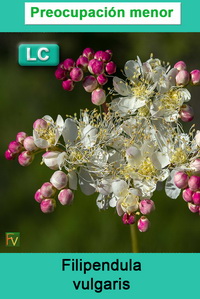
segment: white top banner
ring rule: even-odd
[[[124,2],[58,2],[25,2],[25,24],[28,25],[181,25],[181,2]]]

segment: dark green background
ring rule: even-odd
[[[120,218],[112,208],[106,211],[99,211],[96,205],[96,194],[88,197],[76,191],[73,205],[69,207],[63,207],[58,203],[57,208],[53,214],[46,215],[41,212],[38,205],[33,198],[35,192],[44,182],[49,180],[52,171],[44,166],[40,166],[41,158],[37,157],[32,165],[26,168],[21,167],[16,161],[8,161],[4,159],[4,152],[7,148],[8,143],[15,139],[16,132],[25,131],[31,135],[33,122],[48,113],[55,119],[59,113],[64,117],[68,114],[78,113],[81,108],[92,108],[90,101],[90,95],[85,92],[79,83],[72,93],[63,90],[59,81],[54,78],[55,67],[22,67],[18,65],[17,58],[18,44],[23,43],[55,43],[61,46],[61,59],[69,58],[77,58],[85,47],[91,47],[97,50],[111,49],[114,53],[113,59],[117,64],[119,69],[123,69],[124,63],[130,59],[135,59],[138,54],[143,62],[149,58],[150,53],[164,61],[169,61],[172,65],[181,59],[187,63],[189,72],[195,68],[200,68],[200,34],[186,33],[80,33],[28,34],[24,33],[14,34],[0,34],[0,128],[1,174],[0,237],[0,252],[130,252],[130,228],[122,223]],[[175,200],[166,197],[165,192],[157,192],[154,196],[156,211],[150,215],[151,229],[146,233],[138,233],[140,252],[200,252],[200,217],[191,213],[181,197]],[[5,232],[13,231],[21,233],[21,244],[19,248],[5,248]],[[191,103],[195,110],[196,114],[195,122],[200,130],[199,112],[200,88],[189,88],[192,94],[192,99]]]

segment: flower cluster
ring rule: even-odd
[[[155,208],[153,197],[154,191],[159,190],[165,182],[165,190],[167,195],[172,198],[177,198],[183,188],[183,199],[188,202],[189,208],[192,212],[199,212],[200,206],[200,156],[200,131],[196,132],[192,126],[189,133],[185,133],[179,120],[188,122],[194,118],[192,107],[187,104],[191,97],[190,92],[186,88],[187,84],[200,85],[200,71],[195,70],[190,73],[186,71],[186,64],[182,61],[176,63],[173,68],[152,57],[143,64],[139,58],[126,62],[124,70],[125,80],[113,76],[113,88],[110,93],[111,101],[107,105],[107,111],[102,113],[96,109],[90,111],[86,109],[80,112],[80,118],[69,116],[64,120],[59,114],[56,121],[47,115],[33,123],[33,135],[27,137],[25,133],[18,133],[16,140],[10,143],[5,155],[8,160],[14,159],[17,155],[20,165],[27,166],[32,162],[34,155],[42,152],[42,163],[54,171],[49,182],[45,182],[35,193],[35,200],[40,203],[41,210],[45,213],[53,212],[56,206],[56,197],[62,205],[69,205],[73,200],[75,191],[78,185],[84,194],[89,195],[97,193],[96,203],[99,209],[115,208],[117,213],[121,217],[124,224],[137,224],[139,231],[144,232],[148,230],[150,223],[148,216]],[[95,53],[88,47],[79,58],[76,63],[69,59],[60,64],[56,72],[56,77],[70,83],[82,80],[84,70],[89,71],[96,83],[86,84],[88,77],[84,78],[83,85],[86,90],[93,93],[103,91],[103,82],[99,79],[105,77],[105,70],[109,75],[116,70],[111,61],[111,51],[99,51]],[[20,163],[22,154],[26,157],[27,162]],[[103,104],[105,101],[98,101],[98,105]],[[97,88],[98,83],[101,87]],[[31,157],[29,161],[27,157]]]
[[[102,51],[100,50],[96,52],[90,48],[86,48],[76,61],[70,58],[65,59],[62,63],[59,64],[55,73],[55,77],[60,80],[62,80],[62,88],[68,91],[73,91],[75,82],[83,81],[82,84],[86,92],[92,93],[91,98],[92,103],[99,106],[103,104],[106,100],[106,93],[102,87],[108,82],[108,75],[113,75],[116,71],[116,64],[111,60],[112,56],[112,51],[110,50]],[[84,77],[85,73],[87,75]]]

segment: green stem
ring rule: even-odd
[[[132,252],[134,253],[138,253],[139,251],[138,243],[137,232],[137,228],[135,223],[134,225],[130,225],[131,239],[131,244]]]

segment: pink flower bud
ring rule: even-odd
[[[109,53],[104,51],[97,51],[94,56],[94,58],[98,60],[102,60],[104,62],[108,62],[110,59],[111,58]]]
[[[41,193],[40,190],[41,189],[38,189],[35,194],[34,197],[35,200],[39,203],[41,203],[44,199],[44,198]]]
[[[81,68],[75,67],[71,70],[70,75],[71,79],[76,82],[78,82],[82,80],[83,76],[83,72]]]
[[[196,133],[195,138],[196,143],[199,147],[200,145],[200,132],[199,129]]]
[[[33,127],[33,129],[37,131],[42,130],[44,130],[48,128],[48,123],[43,119],[38,119],[34,122]]]
[[[89,72],[93,74],[98,75],[102,74],[104,71],[104,65],[103,61],[95,60],[97,59],[93,59],[89,61],[88,68]]]
[[[65,79],[66,75],[66,71],[65,70],[61,68],[57,68],[55,72],[55,75],[56,79],[61,80]]]
[[[44,199],[40,204],[41,211],[44,213],[49,213],[53,212],[56,206],[56,203],[54,199],[48,198],[46,199]]]
[[[192,200],[192,196],[194,192],[189,188],[188,188],[184,190],[183,189],[182,195],[183,199],[187,202],[191,202]]]
[[[10,142],[8,147],[9,151],[13,154],[19,154],[21,152],[22,148],[22,147],[21,143],[20,143],[16,141],[11,141],[13,142]]]
[[[88,65],[89,61],[87,57],[83,56],[81,56],[77,59],[76,64],[76,66],[80,68],[86,69]]]
[[[186,65],[184,61],[181,61],[177,62],[174,66],[174,68],[178,69],[179,71],[184,70],[186,70]]]
[[[55,188],[59,190],[60,190],[66,187],[68,181],[68,177],[67,176],[63,171],[56,171],[52,176],[50,180],[50,181]]]
[[[195,159],[194,161],[190,163],[190,167],[194,168],[194,170],[198,172],[199,170],[200,172],[200,159]]]
[[[106,75],[104,74],[102,74],[98,76],[97,79],[98,83],[101,85],[105,85],[108,81],[108,79]]]
[[[98,88],[92,92],[92,96],[91,99],[93,104],[98,105],[98,106],[103,104],[106,100],[106,95],[104,90],[100,88]]]
[[[21,166],[29,166],[32,162],[34,158],[34,154],[33,156],[30,152],[26,151],[23,151],[18,157],[18,161]]]
[[[194,85],[200,85],[200,70],[194,70],[190,73],[191,77],[191,83]]]
[[[188,184],[188,180],[189,178],[187,174],[184,172],[180,171],[176,173],[175,172],[174,178],[174,182],[177,187],[181,189],[187,188]]]
[[[19,132],[18,134],[17,132],[16,138],[16,142],[18,142],[22,144],[23,144],[24,139],[28,136],[27,135],[25,132]]]
[[[33,136],[29,136],[25,138],[24,141],[24,147],[26,150],[32,152],[30,151],[34,151],[38,149],[39,148],[35,145]]]
[[[189,210],[193,213],[198,213],[199,211],[199,206],[196,205],[189,202],[188,205]]]
[[[139,208],[141,213],[145,215],[148,214],[149,214],[153,211],[155,210],[155,205],[153,201],[149,199],[143,199],[145,200],[141,200],[139,204]]]
[[[40,192],[43,197],[48,198],[53,197],[55,194],[56,190],[54,186],[49,182],[45,182],[47,183],[44,183],[40,189]]]
[[[110,75],[115,73],[116,71],[116,64],[112,61],[111,61],[107,63],[105,68],[107,73]]]
[[[194,112],[192,107],[186,104],[185,104],[181,107],[180,112],[180,116],[182,121],[187,122],[192,121],[194,117]]]
[[[194,192],[194,194],[192,196],[193,203],[197,205],[200,205],[200,191],[198,191]]]
[[[63,89],[68,91],[72,91],[74,88],[74,84],[72,80],[70,79],[68,79],[64,81],[63,80],[62,85]]]
[[[134,224],[135,222],[135,215],[134,214],[130,214],[130,216],[128,213],[124,213],[123,217],[122,218],[123,223],[126,224]]]
[[[83,51],[83,56],[87,57],[89,61],[90,60],[93,59],[94,55],[94,50],[91,48],[85,48]]]
[[[71,204],[72,200],[73,202],[74,196],[73,192],[69,189],[64,189],[62,190],[61,190],[58,196],[58,199],[62,205],[67,205]]]
[[[83,81],[83,86],[86,91],[87,92],[91,92],[96,89],[98,84],[96,78],[93,76],[86,76]]]
[[[188,84],[190,80],[190,75],[186,70],[182,70],[178,72],[178,75],[177,73],[175,80],[176,78],[176,85],[180,86],[184,86]]]
[[[75,63],[73,59],[69,58],[65,60],[64,59],[63,63],[62,63],[65,70],[70,71],[75,65]]]
[[[5,158],[8,160],[14,160],[16,155],[17,154],[13,154],[9,149],[5,151]]]
[[[196,190],[200,189],[200,177],[198,176],[193,176],[195,175],[191,176],[188,182],[188,184],[189,188],[193,191],[198,191]]]
[[[105,51],[105,52],[109,53],[110,57],[109,61],[111,59],[113,54],[112,50],[109,49]]]
[[[64,68],[63,62],[62,62],[58,64],[57,68],[61,69],[65,69]]]
[[[142,216],[138,221],[137,225],[140,232],[146,232],[148,229],[150,225],[150,221],[144,216]]]

